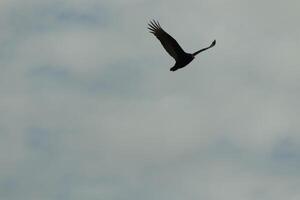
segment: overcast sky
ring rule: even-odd
[[[149,0],[43,0],[0,0],[0,199],[7,200],[186,200],[300,200],[300,64],[299,55],[300,49],[299,0]],[[216,47],[202,53],[187,67],[175,72],[168,71],[174,64],[173,59],[166,53],[157,39],[147,31],[147,22],[152,19],[157,19],[165,30],[173,36],[187,52],[193,52],[207,46],[216,38]]]

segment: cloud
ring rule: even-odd
[[[299,150],[299,129],[298,82],[299,68],[297,38],[300,30],[296,23],[299,16],[298,3],[230,1],[192,1],[185,3],[178,1],[116,1],[110,2],[88,1],[41,1],[0,1],[0,23],[2,28],[0,36],[0,89],[1,93],[0,110],[0,197],[4,199],[100,199],[244,199],[300,199],[298,190],[300,161]],[[202,54],[186,68],[176,73],[168,72],[173,62],[155,38],[146,31],[147,21],[153,18],[158,19],[164,28],[174,36],[187,51],[194,51],[217,39],[216,47]]]

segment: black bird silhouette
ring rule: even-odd
[[[201,52],[206,50],[216,45],[216,40],[213,41],[210,46],[207,47],[197,51],[193,53],[186,53],[180,46],[175,39],[162,29],[158,21],[153,20],[148,23],[150,32],[151,33],[155,35],[161,43],[167,52],[174,58],[176,62],[174,66],[169,70],[171,71],[175,71],[186,66],[188,64],[195,58],[195,56]]]

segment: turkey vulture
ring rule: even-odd
[[[167,52],[174,58],[176,62],[174,66],[169,70],[171,71],[175,71],[186,66],[188,64],[194,59],[197,54],[208,49],[216,45],[216,40],[213,41],[210,46],[207,47],[197,51],[193,53],[186,53],[180,46],[175,39],[162,29],[158,21],[153,20],[148,23],[150,32],[151,33],[155,35],[161,43]]]

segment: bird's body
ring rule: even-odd
[[[184,54],[180,56],[179,55],[179,59],[177,59],[175,65],[169,70],[171,71],[175,71],[186,66],[187,65],[194,59],[194,56],[192,54],[186,53]]]
[[[180,46],[175,39],[162,29],[159,23],[153,20],[154,21],[150,21],[148,29],[157,37],[167,52],[174,58],[176,62],[174,66],[169,70],[171,71],[175,71],[186,66],[187,65],[194,59],[197,54],[212,47],[216,44],[216,43],[215,39],[210,46],[195,52],[196,53],[186,53]]]

